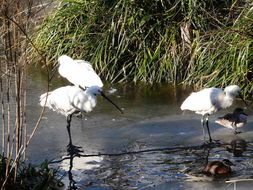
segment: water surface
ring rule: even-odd
[[[115,85],[106,84],[104,90],[125,112],[121,115],[114,107],[101,97],[98,98],[98,103],[94,111],[81,118],[73,118],[71,126],[73,144],[82,147],[83,155],[92,154],[92,157],[75,157],[50,165],[54,167],[60,167],[60,174],[67,174],[64,178],[65,190],[70,184],[81,189],[179,189],[234,189],[236,184],[226,183],[227,180],[252,178],[253,162],[252,147],[253,138],[252,129],[253,123],[252,106],[245,111],[249,114],[247,126],[242,129],[243,133],[235,136],[232,132],[214,123],[215,118],[228,112],[232,112],[235,107],[244,107],[243,103],[237,100],[233,106],[210,117],[210,125],[213,138],[227,144],[210,148],[199,147],[203,144],[202,129],[200,125],[200,116],[190,112],[181,112],[180,106],[185,97],[191,92],[190,88],[175,87],[167,84],[150,86],[145,84],[127,84]],[[66,118],[50,110],[46,109],[42,122],[28,150],[27,159],[37,165],[45,159],[52,160],[59,160],[67,156],[68,137],[66,127]],[[31,76],[32,80],[29,86],[28,96],[28,125],[31,130],[40,112],[38,101],[38,96],[46,91],[46,81],[43,75]],[[236,165],[232,167],[234,174],[221,178],[206,177],[200,172],[207,161],[226,159],[230,160]],[[53,89],[69,84],[64,80],[56,77],[49,88]],[[115,154],[150,149],[155,150],[140,153],[128,154],[96,156],[96,154],[103,153]],[[238,182],[236,185],[237,189],[248,189],[252,182]],[[239,152],[232,151],[236,143]],[[73,166],[69,166],[73,160]]]

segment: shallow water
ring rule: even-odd
[[[94,111],[81,118],[73,118],[71,125],[73,144],[82,147],[83,155],[91,154],[94,156],[66,159],[58,163],[51,164],[51,167],[60,167],[60,175],[65,174],[64,181],[66,190],[70,184],[81,189],[184,189],[235,189],[249,189],[253,182],[226,183],[225,180],[252,178],[253,166],[253,134],[252,129],[253,125],[252,106],[246,111],[249,115],[247,125],[242,129],[243,133],[236,136],[228,130],[214,123],[215,118],[231,111],[236,107],[243,107],[242,102],[236,101],[234,106],[210,117],[210,124],[212,137],[220,141],[223,145],[218,145],[211,148],[199,147],[203,144],[202,129],[200,125],[200,116],[190,112],[182,112],[179,107],[182,102],[191,90],[167,85],[157,85],[153,87],[143,84],[134,85],[125,84],[121,85],[105,85],[105,92],[124,110],[124,114],[120,114],[114,107],[105,100],[99,97],[97,106]],[[28,149],[27,157],[28,161],[38,164],[45,160],[59,160],[67,156],[68,137],[66,127],[66,117],[47,109],[39,128]],[[32,77],[28,93],[28,125],[31,130],[40,112],[38,101],[39,95],[45,92],[46,88],[45,76],[38,74]],[[200,172],[207,160],[221,160],[227,158],[236,165],[232,167],[233,173],[229,176],[215,178],[205,176]],[[53,89],[68,84],[63,79],[55,78],[51,86]],[[100,153],[118,154],[132,151],[136,152],[127,154],[95,156]],[[237,144],[237,153],[233,152],[231,146]],[[136,153],[140,150],[147,150],[146,152]],[[69,164],[73,161],[71,172]]]

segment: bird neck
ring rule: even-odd
[[[229,93],[225,93],[224,99],[221,104],[222,104],[222,107],[225,108],[230,107],[233,103],[235,97],[231,94]]]
[[[85,86],[83,87],[79,85],[78,86],[81,90],[85,91],[89,88]]]
[[[83,92],[85,93],[91,97],[95,99],[97,98],[96,94],[94,94],[94,92],[88,88],[89,89],[87,89]]]

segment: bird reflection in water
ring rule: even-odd
[[[79,189],[76,186],[76,182],[73,177],[72,171],[73,165],[73,161],[75,157],[80,157],[80,153],[84,151],[80,150],[81,147],[73,146],[75,147],[75,151],[71,150],[68,149],[68,155],[70,156],[69,159],[69,168],[68,173],[69,181],[69,185],[68,190],[74,190]]]
[[[208,148],[207,153],[205,159],[205,163],[203,167],[201,172],[206,175],[208,176],[212,176],[214,178],[224,177],[232,173],[231,165],[232,166],[234,165],[230,160],[226,159],[221,159],[217,160],[209,161],[209,158],[210,148]]]
[[[70,190],[80,189],[89,183],[90,183],[91,179],[89,175],[83,175],[83,172],[84,173],[95,170],[97,168],[101,167],[101,165],[104,159],[104,156],[100,156],[100,155],[96,156],[96,154],[92,154],[86,155],[88,154],[83,154],[83,152],[80,147],[74,146],[75,147],[75,151],[72,150],[70,151],[67,150],[67,156],[63,156],[62,160],[57,160],[53,162],[55,163],[59,163],[60,165],[60,169],[66,173],[65,177],[63,179],[63,183],[69,188],[64,188]]]
[[[247,143],[244,139],[240,138],[235,138],[237,139],[233,139],[230,143],[231,144],[226,146],[226,150],[231,153],[234,153],[232,154],[236,157],[240,157],[243,156],[243,152],[245,152],[247,148]]]

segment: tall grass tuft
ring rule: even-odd
[[[252,51],[252,1],[232,0],[215,1],[211,0],[204,1],[188,0],[171,1],[157,0],[150,1],[144,0],[61,0],[59,6],[54,13],[47,17],[40,26],[34,36],[35,44],[42,49],[49,62],[54,63],[60,54],[68,54],[75,58],[81,58],[90,61],[103,78],[112,82],[141,81],[152,83],[161,82],[167,82],[193,84],[200,86],[222,86],[233,83],[245,86],[245,92],[253,91],[251,79],[252,73],[251,59]]]
[[[15,182],[17,174],[19,160],[21,159],[22,155],[20,149],[25,146],[26,136],[25,132],[26,130],[26,119],[25,115],[26,111],[25,107],[26,97],[23,95],[26,94],[26,83],[24,79],[26,78],[26,67],[27,61],[24,49],[28,46],[24,39],[22,38],[24,35],[21,30],[25,30],[26,26],[27,17],[23,17],[25,14],[23,6],[24,1],[3,1],[0,8],[1,12],[0,17],[1,29],[0,33],[1,39],[1,68],[1,107],[2,133],[1,150],[2,156],[7,158],[6,165],[5,178],[1,184],[1,189],[3,189],[11,173],[15,174],[11,180]]]
[[[34,49],[36,48],[30,37],[30,31],[34,14],[39,7],[35,5],[33,0],[3,0],[0,5],[0,89],[1,111],[1,134],[0,173],[0,189],[8,189],[8,184],[16,184],[17,180],[20,175],[20,163],[25,160],[25,152],[28,145],[36,130],[42,116],[42,112],[33,130],[32,134],[27,134],[26,115],[27,71],[29,63],[28,46],[33,45]],[[37,53],[39,54],[38,48]]]
[[[251,5],[246,5],[241,9],[240,14],[234,15],[233,22],[231,21],[225,24],[216,30],[207,32],[195,39],[190,62],[189,62],[184,82],[188,84],[195,84],[198,86],[226,86],[230,84],[239,84],[244,90],[245,96],[252,97],[253,87],[253,51],[252,47],[253,43],[253,7],[251,2]]]

